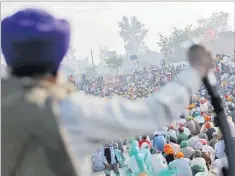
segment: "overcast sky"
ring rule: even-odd
[[[196,19],[210,16],[214,12],[224,11],[229,12],[230,16],[229,24],[230,24],[234,30],[234,2],[171,2],[95,2],[20,2],[2,2],[1,16],[2,18],[13,13],[17,10],[29,7],[33,7],[42,8],[49,11],[59,17],[65,18],[70,21],[72,28],[72,43],[76,49],[76,55],[81,58],[83,57],[90,56],[90,51],[92,48],[96,60],[98,56],[100,47],[106,46],[120,53],[124,52],[123,42],[118,33],[118,27],[117,23],[124,15],[129,17],[134,16],[145,25],[149,32],[145,40],[148,47],[153,50],[159,51],[159,48],[156,43],[158,39],[158,33],[169,34],[173,29],[173,25],[177,27],[184,27],[188,24],[196,24]]]

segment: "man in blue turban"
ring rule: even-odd
[[[108,141],[121,138],[130,138],[139,134],[147,134],[166,126],[175,120],[175,114],[180,114],[180,112],[189,102],[191,95],[195,94],[203,81],[201,81],[208,73],[209,69],[213,67],[212,58],[202,45],[194,45],[189,49],[188,57],[192,67],[181,72],[176,79],[169,84],[164,86],[159,93],[154,95],[148,99],[135,101],[121,99],[116,97],[108,101],[100,98],[85,95],[67,82],[59,80],[58,69],[63,58],[67,52],[70,40],[70,28],[68,22],[62,19],[58,19],[43,10],[31,9],[24,9],[2,20],[1,25],[1,48],[7,64],[11,71],[9,77],[2,80],[2,100],[1,104],[2,114],[2,142],[3,166],[2,164],[3,175],[36,176],[62,176],[67,175],[71,176],[79,174],[82,175],[88,175],[90,171],[86,162],[86,156],[93,152],[96,148]]]

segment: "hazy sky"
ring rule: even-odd
[[[158,51],[159,47],[157,46],[158,34],[160,32],[164,34],[169,34],[173,29],[173,25],[177,27],[184,27],[188,24],[196,24],[196,19],[210,16],[213,12],[224,11],[231,13],[229,22],[234,30],[234,2],[163,2],[88,2],[12,2],[2,2],[1,17],[4,17],[13,13],[17,10],[28,7],[33,7],[42,8],[49,11],[59,17],[68,19],[70,21],[72,28],[72,43],[76,49],[76,53],[78,57],[83,57],[90,56],[90,51],[92,48],[96,60],[98,56],[100,47],[106,46],[120,53],[124,52],[123,42],[118,33],[118,27],[117,22],[125,15],[129,17],[134,16],[145,25],[149,32],[146,38],[146,43],[149,48]]]

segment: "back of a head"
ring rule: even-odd
[[[202,152],[199,150],[195,150],[194,155],[194,157],[202,157]]]
[[[186,141],[182,141],[180,145],[180,148],[183,148],[188,146],[188,142]]]
[[[143,135],[142,138],[144,140],[148,139],[147,138],[147,135]]]
[[[175,156],[177,159],[184,158],[184,153],[181,152],[177,152],[175,155]]]
[[[173,143],[177,143],[177,140],[173,137],[171,135],[169,141]]]
[[[204,172],[206,170],[200,165],[196,164],[191,167],[191,168],[193,175],[195,175],[200,172]]]
[[[57,19],[50,14],[45,11],[36,9],[24,9],[2,20],[1,25],[1,45],[2,51],[6,61],[7,65],[11,68],[13,75],[21,77],[26,76],[36,76],[46,74],[50,74],[55,75],[63,58],[67,51],[69,46],[70,38],[70,28],[68,22],[65,20]]]
[[[183,129],[182,127],[178,129],[179,133],[184,133],[184,127]]]

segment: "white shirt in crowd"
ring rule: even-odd
[[[224,140],[222,140],[218,141],[215,145],[215,155],[218,159],[222,158],[226,156],[225,153],[225,147]]]
[[[211,164],[215,166],[216,166],[216,167],[221,169],[224,168],[228,168],[228,162],[227,157],[222,157],[224,158],[217,159]]]
[[[153,165],[152,164],[153,168],[153,173],[157,175],[159,172],[163,170],[168,168],[168,166],[166,160],[161,153],[156,153],[158,154],[151,155],[151,157]]]

